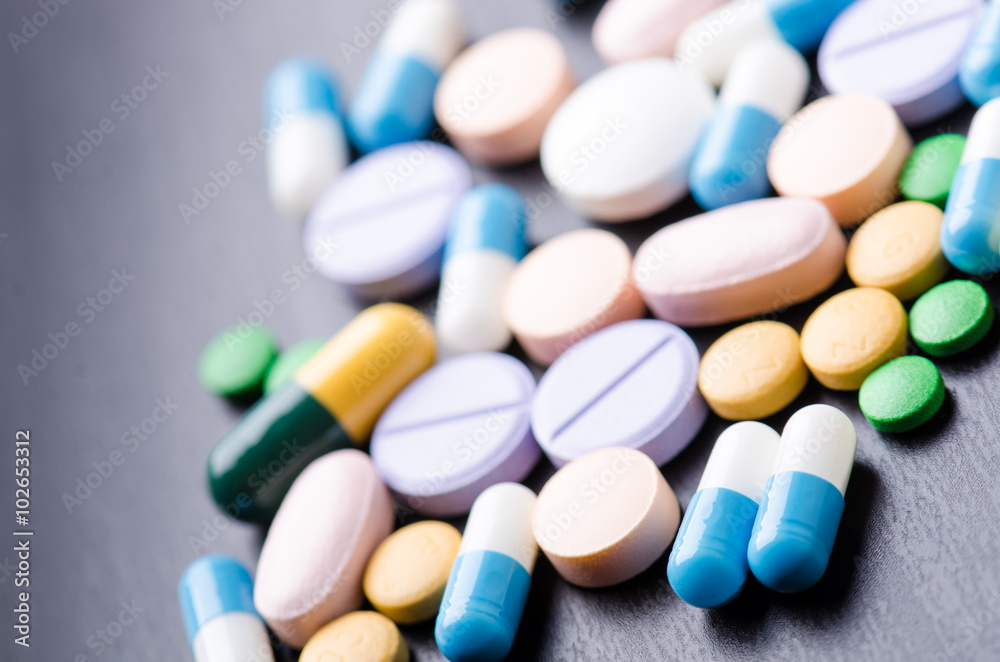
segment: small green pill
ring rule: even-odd
[[[201,384],[208,391],[222,396],[234,398],[247,398],[259,395],[265,376],[278,354],[276,341],[270,332],[260,327],[249,327],[244,324],[227,329],[212,339],[203,351],[199,362],[198,373]]]
[[[956,134],[942,134],[927,139],[918,144],[912,152],[902,171],[899,182],[900,190],[905,198],[934,204],[941,208],[945,206],[955,173],[959,166],[966,141],[964,136]]]
[[[268,371],[264,384],[264,395],[269,394],[288,382],[299,368],[305,363],[324,345],[325,341],[318,339],[314,339],[301,342],[283,351]]]
[[[910,333],[917,345],[927,354],[938,357],[953,355],[971,348],[984,338],[991,326],[994,318],[994,310],[986,291],[979,284],[966,280],[953,280],[933,287],[916,300],[910,312]]]
[[[940,408],[945,398],[944,383],[938,370],[930,360],[917,356],[904,356],[890,361],[877,369],[866,378],[859,392],[859,404],[862,411],[873,427],[880,431],[892,433],[904,432],[915,428],[931,419]]]

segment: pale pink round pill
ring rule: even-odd
[[[883,100],[873,96],[857,94],[841,94],[820,98],[799,111],[785,124],[772,144],[767,161],[767,171],[775,190],[782,196],[811,197],[825,204],[837,222],[846,226],[855,225],[896,200],[899,174],[912,149],[912,142],[893,107]]]
[[[538,157],[542,135],[550,117],[576,85],[567,56],[559,41],[549,32],[531,28],[518,28],[499,32],[479,41],[460,54],[444,72],[435,91],[434,107],[436,119],[450,137],[455,147],[471,160],[502,167]]]
[[[363,602],[362,577],[368,560],[375,549],[392,531],[395,519],[392,498],[378,476],[368,455],[358,450],[347,449],[330,453],[313,461],[298,477],[285,497],[271,525],[260,555],[254,589],[254,603],[259,613],[278,637],[295,648],[301,648],[318,629],[334,619],[359,608]]]
[[[610,232],[594,229],[582,229],[560,235],[536,248],[523,259],[511,275],[504,294],[502,309],[504,320],[530,358],[540,365],[547,366],[572,345],[600,329],[622,321],[639,318],[644,314],[644,305],[631,276],[632,254],[622,240]]]
[[[683,30],[696,19],[706,14],[728,0],[608,0],[596,18],[593,29],[592,38],[595,49],[606,62],[613,64],[654,56],[670,57],[674,54],[676,42]]]

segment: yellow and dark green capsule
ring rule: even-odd
[[[259,401],[213,448],[208,459],[208,475],[211,492],[217,503],[235,518],[264,523],[270,521],[295,478],[314,459],[333,450],[364,445],[380,413],[406,385],[435,362],[434,331],[428,319],[412,307],[387,302],[367,308],[319,350],[307,363],[297,370],[291,380]]]

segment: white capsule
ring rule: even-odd
[[[349,154],[334,81],[326,67],[312,60],[297,59],[284,62],[273,71],[268,80],[265,96],[265,128],[262,132],[262,142],[267,142],[267,166],[269,190],[273,204],[283,214],[300,219],[305,217],[318,197],[347,165]]]

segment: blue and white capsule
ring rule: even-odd
[[[959,167],[955,174],[947,202],[940,237],[942,251],[951,264],[969,274],[983,275],[1000,270],[1000,98],[988,102],[977,111],[973,118]]]
[[[452,567],[435,625],[435,640],[441,652],[452,662],[493,662],[504,659],[511,649],[530,589],[531,577],[537,554],[537,545],[532,532],[531,521],[536,495],[525,486],[510,482],[496,484],[483,491],[473,504],[467,521],[458,555]]]
[[[434,123],[433,98],[440,75],[465,44],[465,28],[456,0],[405,0],[387,29],[369,63],[347,115],[347,125],[350,141],[364,154],[394,144],[422,139],[428,136]]]
[[[293,59],[280,64],[269,76],[265,93],[265,127],[261,133],[267,146],[267,169],[270,194],[273,204],[281,213],[294,218],[305,218],[317,198],[346,166],[349,160],[349,152],[335,84],[331,72],[321,63],[307,59]]]
[[[686,28],[677,42],[675,58],[682,66],[689,65],[701,72],[717,87],[722,84],[731,65],[743,48],[755,41],[765,39],[784,41],[802,53],[809,53],[817,48],[830,25],[836,17],[853,0],[733,0],[698,19]]]
[[[753,42],[741,52],[726,76],[713,117],[701,139],[692,167],[690,178],[691,191],[698,204],[708,211],[728,205],[766,197],[772,190],[765,166],[769,148],[785,120],[800,108],[806,96],[809,80],[809,68],[803,56],[788,44],[773,40]]]
[[[803,591],[817,583],[826,570],[845,505],[844,496],[853,466],[856,450],[856,434],[850,419],[841,411],[831,406],[817,404],[800,409],[788,421],[782,433],[771,475],[765,488],[763,499],[755,520],[747,552],[749,566],[754,575],[763,585],[778,592],[789,593]]]
[[[527,251],[525,236],[526,203],[522,196],[510,187],[500,184],[488,184],[474,188],[465,194],[456,206],[445,247],[436,317],[436,331],[443,347],[453,354],[480,351],[500,351],[510,343],[511,333],[504,321],[501,312],[502,294],[508,278]]]
[[[964,54],[959,73],[960,84],[966,97],[977,106],[982,106],[992,99],[1000,97],[1000,1],[991,0],[981,18],[977,28]]]
[[[253,605],[253,582],[247,570],[235,559],[222,555],[210,555],[199,558],[188,566],[179,582],[178,595],[183,619],[195,662],[245,662],[250,659],[262,662],[274,662],[273,654],[266,627]]]
[[[730,603],[740,594],[748,575],[747,548],[766,482],[770,474],[781,436],[770,427],[759,422],[745,421],[730,426],[719,437],[714,446],[696,492],[689,503],[668,560],[667,574],[670,585],[682,600],[698,608],[716,608]]]

